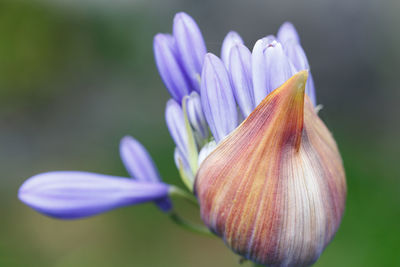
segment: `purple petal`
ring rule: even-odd
[[[284,52],[281,44],[275,41],[274,41],[266,47],[264,47],[263,52],[265,65],[263,70],[264,74],[264,88],[261,87],[257,88],[254,85],[254,92],[256,106],[271,92],[280,86],[292,76],[295,72],[294,67]],[[256,75],[254,73],[254,64],[253,67],[253,79]]]
[[[283,44],[283,46],[284,50],[288,58],[290,59],[297,71],[308,69],[309,69],[309,64],[305,53],[303,49],[299,43],[295,41],[291,40],[290,40]]]
[[[183,12],[181,12],[176,14],[174,18],[173,29],[173,35],[176,41],[177,46],[179,53],[181,59],[186,72],[191,80],[193,87],[199,92],[199,80],[202,68],[204,57],[206,53],[206,48],[205,43],[200,30],[195,21],[190,16]]]
[[[271,45],[264,50],[264,54],[266,62],[267,84],[267,94],[268,94],[280,86],[286,81],[294,74],[294,70],[292,65],[291,65],[290,61],[284,52],[281,44],[277,42],[273,42]]]
[[[201,88],[201,97],[203,109],[205,116],[211,131],[217,143],[220,141],[233,130],[235,129],[238,123],[238,117],[236,105],[228,74],[223,63],[219,58],[209,52],[205,57],[204,65],[202,73]]]
[[[151,157],[143,145],[142,145],[136,140],[132,136],[127,136],[121,139],[120,146],[120,155],[126,169],[130,175],[132,177],[140,181],[159,182],[161,181],[160,176],[154,163]]]
[[[297,72],[305,69],[309,70],[310,68],[306,55],[303,49],[299,43],[293,40],[288,40],[284,45],[284,50],[287,56],[293,64]],[[307,81],[306,88],[306,92],[310,98],[315,107],[316,104],[316,99],[314,84],[313,79],[311,73],[310,73]]]
[[[243,40],[237,32],[231,31],[226,36],[223,41],[221,49],[221,58],[227,68],[229,68],[229,65],[231,49],[234,45],[239,44],[244,44]]]
[[[247,47],[240,44],[238,44],[232,47],[230,57],[230,64],[229,69],[231,77],[233,91],[237,102],[245,118],[252,112],[255,107],[253,90],[251,66],[251,53]]]
[[[191,86],[181,65],[178,59],[178,52],[176,47],[174,38],[170,35],[166,34],[157,34],[154,38],[153,45],[154,53],[157,67],[159,71],[160,75],[170,94],[173,98],[180,102],[183,96],[189,94]]]
[[[277,38],[281,43],[285,44],[287,41],[292,40],[296,41],[296,42],[300,43],[300,39],[298,34],[293,24],[289,22],[284,22],[279,29],[277,34]]]
[[[254,46],[252,53],[252,60],[251,58],[252,66],[252,77],[255,105],[258,105],[261,101],[266,95],[267,82],[266,79],[266,64],[265,60],[264,53],[265,48],[269,46],[272,42],[276,40],[275,36],[271,35],[263,38],[257,41]],[[258,101],[257,99],[262,99]]]
[[[84,172],[64,171],[58,172],[50,172],[37,175],[30,178],[22,184],[19,190],[19,199],[26,204],[39,212],[52,217],[63,219],[74,219],[91,216],[117,208],[129,205],[133,205],[156,200],[159,200],[168,196],[169,186],[162,183],[154,183],[137,181],[130,179],[91,173]]]
[[[185,157],[189,157],[188,144],[188,138],[187,131],[185,125],[184,115],[181,106],[177,102],[171,99],[167,102],[165,114],[167,126],[169,130],[170,134],[174,141],[177,147],[181,150]]]
[[[192,92],[188,98],[187,99],[187,113],[189,121],[194,130],[195,135],[200,139],[203,140],[207,139],[209,134],[208,126],[204,115],[203,111],[199,94],[196,92]]]

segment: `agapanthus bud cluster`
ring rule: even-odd
[[[332,239],[340,223],[344,209],[346,186],[342,161],[334,140],[316,112],[315,88],[308,61],[294,26],[287,22],[282,25],[276,36],[269,35],[257,41],[250,52],[237,32],[230,32],[223,41],[220,58],[212,53],[205,53],[204,41],[196,24],[184,13],[175,16],[174,24],[175,54],[175,62],[187,62],[180,65],[178,78],[182,75],[199,84],[189,87],[190,96],[168,101],[166,113],[167,124],[177,147],[175,153],[176,163],[189,188],[193,189],[199,201],[203,221],[216,234],[221,237],[230,248],[247,259],[267,266],[307,266],[316,261],[323,250]],[[168,65],[172,62],[159,60],[160,39],[156,36],[154,44],[155,54],[163,81],[169,75],[162,70],[176,68]],[[194,113],[192,107],[188,108],[188,100],[194,95],[200,99]],[[176,36],[176,27],[185,29],[185,35]],[[173,87],[165,83],[170,92],[178,91],[179,87]],[[200,53],[204,54],[204,60],[197,60]],[[181,46],[186,48],[192,44],[191,49],[181,51]],[[201,73],[197,66],[202,61]],[[178,95],[186,94],[182,90]],[[205,135],[208,128],[210,135]]]
[[[232,31],[227,34],[223,41],[221,49],[221,58],[211,53],[207,53],[204,39],[198,26],[190,16],[184,13],[177,13],[174,19],[173,28],[173,34],[156,34],[153,45],[155,58],[160,75],[172,97],[167,103],[166,112],[166,120],[168,128],[176,145],[175,158],[176,164],[192,182],[200,164],[190,163],[197,160],[200,152],[203,159],[205,152],[211,152],[209,142],[219,143],[237,127],[255,108],[267,95],[280,86],[297,72],[310,69],[306,55],[300,43],[300,39],[293,25],[288,22],[284,23],[278,31],[277,36],[269,35],[257,41],[251,51],[244,45],[244,41],[237,32]],[[314,106],[316,104],[314,83],[310,72],[306,84],[306,92]],[[193,138],[195,146],[189,144]],[[185,116],[189,124],[185,125]]]
[[[185,13],[177,13],[174,19],[172,34],[156,34],[153,44],[155,59],[160,75],[171,96],[166,105],[165,116],[168,129],[175,144],[174,159],[184,184],[197,198],[203,223],[215,234],[221,237],[231,249],[245,258],[266,266],[307,266],[315,262],[337,231],[344,211],[346,192],[345,174],[339,152],[332,135],[317,115],[315,90],[309,64],[298,35],[293,25],[287,22],[280,27],[276,36],[269,35],[257,41],[251,51],[245,45],[239,34],[232,31],[227,34],[222,44],[220,57],[208,52],[199,28],[193,19]],[[132,137],[126,137],[121,140],[120,151],[122,160],[132,179],[84,172],[53,172],[36,175],[27,180],[20,188],[19,197],[25,203],[40,212],[57,218],[70,219],[89,216],[123,206],[153,201],[176,222],[182,224],[182,220],[178,219],[169,198],[173,192],[192,200],[192,196],[174,186],[163,183],[153,161],[144,147]],[[196,225],[195,231],[210,233],[208,229],[200,230]]]

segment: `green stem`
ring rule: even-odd
[[[178,197],[182,198],[186,200],[197,207],[198,207],[198,202],[196,198],[190,193],[176,186],[171,186],[170,188],[169,195],[172,197]]]
[[[170,214],[170,218],[173,222],[187,230],[188,230],[195,233],[214,237],[214,235],[206,228],[202,226],[191,223],[180,217],[177,213],[173,212],[171,213]]]

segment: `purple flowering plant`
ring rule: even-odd
[[[198,24],[188,15],[182,12],[174,16],[172,34],[159,33],[154,38],[153,46],[156,64],[160,75],[171,97],[166,103],[165,116],[167,127],[175,144],[174,159],[181,178],[187,189],[164,183],[149,153],[137,140],[129,136],[124,137],[120,143],[120,157],[130,177],[121,177],[78,171],[57,171],[38,174],[25,181],[20,188],[18,195],[21,201],[42,214],[59,219],[77,219],[95,215],[117,208],[149,202],[153,202],[177,224],[192,231],[209,235],[215,235],[206,227],[194,224],[182,218],[174,208],[171,198],[180,197],[198,205],[194,188],[196,176],[202,163],[253,111],[268,95],[283,84],[299,71],[308,70],[305,90],[314,108],[316,104],[315,88],[308,61],[295,28],[291,23],[285,22],[279,29],[276,35],[269,35],[258,40],[251,51],[244,43],[239,34],[233,31],[227,34],[222,44],[220,57],[208,52]],[[250,255],[237,252],[245,258],[264,264]],[[271,264],[271,266],[290,266],[283,262]],[[297,266],[308,264],[299,262]]]

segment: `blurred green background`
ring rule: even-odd
[[[20,203],[17,198],[18,187],[28,177],[48,170],[80,170],[126,176],[118,151],[119,139],[127,134],[135,136],[148,148],[165,180],[170,183],[181,184],[173,162],[173,145],[164,122],[164,107],[168,96],[155,67],[152,51],[152,38],[158,32],[171,32],[173,14],[181,10],[192,15],[201,27],[209,50],[218,54],[224,35],[230,30],[237,30],[251,48],[259,37],[276,32],[280,24],[287,20],[293,21],[299,31],[311,65],[317,89],[318,102],[324,105],[321,116],[335,136],[343,156],[348,182],[348,196],[345,216],[336,237],[314,266],[400,266],[400,104],[399,76],[400,56],[400,0],[347,0],[327,1],[314,0],[294,1],[250,0],[244,1],[190,0],[52,0],[32,1],[0,0],[0,266],[165,266],[184,267],[209,266],[228,267],[239,266],[238,257],[229,251],[220,240],[194,235],[178,228],[152,204],[119,209],[100,216],[78,221],[59,221],[42,216]],[[177,205],[189,216],[197,217],[196,211],[189,211],[183,202]]]

